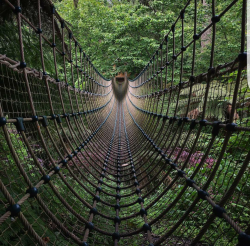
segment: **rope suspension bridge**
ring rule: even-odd
[[[0,53],[0,124],[1,128],[0,205],[0,245],[149,245],[250,245],[250,176],[250,125],[248,121],[250,114],[249,92],[246,88],[246,1],[234,1],[216,14],[216,2],[212,0],[209,23],[198,33],[197,0],[188,0],[176,20],[145,67],[136,78],[119,83],[114,79],[106,79],[94,66],[89,56],[85,53],[66,22],[60,16],[50,0],[25,1],[15,0],[2,0],[1,9],[10,16],[5,22],[12,22],[15,35],[9,39],[17,40],[16,58]],[[234,59],[224,64],[215,64],[214,59],[216,51],[216,27],[230,11],[235,11],[235,6],[240,6],[240,48]],[[211,37],[211,52],[208,69],[201,74],[195,74],[197,43],[208,30]],[[193,13],[193,35],[185,35],[185,14],[187,10]],[[28,67],[29,52],[40,55],[36,57],[39,69]],[[32,34],[29,41],[37,46],[31,51],[24,44],[27,31]],[[225,114],[221,114],[222,106],[212,103],[227,99]],[[173,83],[176,66],[180,69],[178,86]],[[185,64],[191,64],[191,70],[188,75],[184,71]],[[180,43],[175,35],[178,28],[181,32]],[[191,59],[185,59],[186,52],[191,52]],[[241,219],[243,214],[248,220]]]

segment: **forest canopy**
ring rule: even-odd
[[[54,2],[59,13],[70,24],[75,36],[80,42],[84,50],[91,58],[95,66],[108,77],[113,75],[118,72],[122,72],[127,71],[132,78],[138,74],[147,63],[166,35],[174,22],[187,2],[186,0],[172,1],[174,0],[142,0],[138,1],[98,0],[81,0],[77,1],[59,0]],[[234,60],[237,56],[239,51],[240,37],[240,11],[231,11],[224,16],[217,28],[216,32],[215,65],[217,65]],[[206,72],[209,67],[209,62],[211,46],[211,29],[197,43],[197,57],[196,74]],[[212,14],[211,11],[212,0],[204,0],[198,1],[197,16],[197,33],[204,29],[211,21]],[[192,40],[194,24],[194,13],[193,8],[187,8],[184,21],[185,44]],[[232,2],[228,0],[216,2],[216,14],[220,14],[223,9]],[[180,28],[176,28],[175,34],[177,51],[181,48],[180,44],[181,32]],[[184,75],[186,70],[189,76],[191,64],[184,67]],[[192,54],[191,46],[185,58],[188,60]],[[170,33],[169,45],[169,49],[171,53],[171,35]],[[233,7],[240,8],[240,4]],[[116,63],[116,70],[112,67]]]

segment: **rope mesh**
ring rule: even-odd
[[[245,31],[246,21],[246,1],[234,1],[216,14],[216,3],[212,1],[208,24],[200,23],[197,17],[197,7],[201,3],[196,0],[189,0],[153,55],[148,63],[135,79],[121,83],[106,78],[97,70],[72,33],[67,22],[62,19],[50,0],[25,1],[15,0],[2,0],[1,5],[4,14],[0,21],[13,36],[2,36],[6,44],[0,57],[0,132],[1,144],[0,245],[185,245],[250,245],[250,229],[249,225],[250,205],[249,192],[250,180],[249,173],[250,106],[246,75]],[[216,27],[223,23],[223,17],[238,10],[239,35],[233,40],[239,54],[232,53],[232,61],[220,61],[217,56],[216,44],[220,38],[216,36]],[[211,54],[207,59],[207,68],[203,68],[203,73],[197,74],[202,54],[199,39],[209,37]],[[192,32],[186,30],[185,13],[190,15],[188,23],[193,25]],[[37,67],[28,67],[31,62]],[[182,35],[175,35],[178,29]]]

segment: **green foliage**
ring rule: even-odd
[[[90,54],[92,60],[97,68],[107,77],[112,76],[118,72],[122,72],[127,71],[132,78],[138,74],[147,63],[153,53],[159,46],[164,37],[168,32],[179,14],[181,9],[185,6],[186,1],[159,0],[145,1],[112,1],[112,4],[106,1],[100,0],[80,0],[77,9],[74,6],[73,1],[62,0],[56,2],[56,6],[59,12],[71,25],[75,36],[80,42],[87,54]],[[240,28],[238,28],[240,23],[240,3],[232,8],[232,10],[225,14],[217,25],[216,32],[214,66],[230,61],[236,58],[240,49]],[[211,39],[212,31],[208,31],[197,43],[196,50],[196,58],[195,73],[198,74],[207,71],[210,65],[211,45]],[[211,10],[212,1],[208,0],[205,5],[198,1],[197,24],[197,33],[201,32],[209,23],[212,15]],[[194,12],[194,7],[192,2],[185,12],[184,29],[184,45],[186,45],[192,40],[194,23],[193,24]],[[184,61],[184,78],[190,76],[191,68],[192,50],[192,46],[185,52]],[[176,51],[179,52],[181,41],[181,25],[177,22],[175,34]],[[228,0],[216,3],[216,14],[220,13],[232,2]],[[174,81],[179,82],[179,63],[176,67]],[[169,34],[169,54],[171,57],[172,49],[172,33]],[[116,64],[116,69],[112,69],[114,64]]]

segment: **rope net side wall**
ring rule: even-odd
[[[106,78],[99,73],[74,36],[67,23],[60,17],[50,0],[25,1],[15,0],[1,2],[2,16],[0,22],[13,33],[12,37],[3,35],[6,45],[6,53],[0,54],[0,135],[1,139],[0,194],[0,245],[191,245],[250,245],[250,229],[249,222],[250,208],[249,177],[250,93],[247,87],[245,41],[246,1],[233,1],[217,14],[214,0],[211,5],[211,18],[205,26],[197,20],[197,7],[201,3],[196,0],[187,2],[180,14],[147,65],[135,79],[121,83]],[[237,54],[232,54],[234,60],[221,64],[216,64],[216,27],[223,23],[223,17],[238,10],[239,38],[235,38],[235,44],[239,49]],[[198,41],[205,35],[210,37],[211,56],[208,61],[208,70],[200,74],[195,73]],[[193,33],[185,32],[185,13],[189,13],[193,21]],[[186,64],[192,64],[190,72],[185,69]],[[181,36],[174,34],[181,29]],[[180,69],[179,74],[175,73],[176,68]]]

